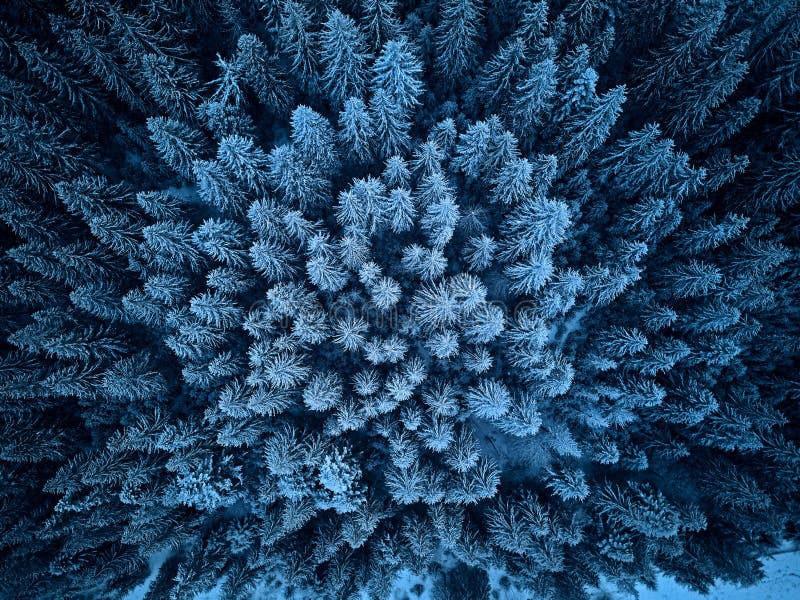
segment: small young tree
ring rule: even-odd
[[[424,89],[420,76],[422,72],[422,66],[407,38],[401,37],[395,40],[388,41],[383,47],[381,53],[373,64],[370,88],[374,94],[376,90],[381,89],[392,99],[406,117],[411,117],[411,111],[421,103],[419,99]]]
[[[334,106],[341,108],[349,97],[362,97],[366,87],[368,74],[367,63],[371,57],[367,50],[365,38],[354,21],[336,8],[329,12],[320,37],[320,61],[323,68],[322,79],[326,90]]]
[[[344,104],[344,108],[339,114],[339,123],[338,139],[343,146],[362,163],[368,163],[372,156],[372,137],[373,127],[371,118],[366,106],[360,98],[350,97]]]
[[[451,87],[465,75],[473,66],[477,58],[478,41],[483,15],[480,4],[474,0],[445,0],[440,6],[440,21],[436,31],[437,69],[444,79],[446,87]]]

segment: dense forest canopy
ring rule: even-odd
[[[628,591],[665,573],[692,589],[707,591],[717,579],[749,585],[761,577],[760,558],[783,541],[798,538],[800,287],[800,3],[790,0],[12,0],[0,5],[0,597],[23,600],[121,598],[150,574],[150,557],[167,553],[146,598],[181,600],[221,585],[222,599],[385,599],[402,572],[429,576],[436,600],[585,599],[601,580]]]

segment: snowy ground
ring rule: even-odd
[[[649,590],[640,586],[639,600],[800,600],[800,550],[782,552],[764,559],[765,579],[754,587],[742,588],[728,584],[721,584],[714,588],[708,596],[687,590],[669,578],[660,576],[657,590]],[[389,598],[379,600],[432,600],[430,578],[423,579],[406,572],[398,579],[395,590]],[[141,600],[151,581],[147,581],[126,596],[125,600]],[[151,562],[152,573],[148,580],[152,580],[161,564],[166,557],[166,553],[155,557]],[[219,600],[219,588],[197,596],[194,600]],[[500,593],[496,600],[524,600],[522,596],[506,593]],[[605,590],[613,600],[628,600],[628,596],[623,595],[606,588]]]
[[[744,588],[730,584],[720,583],[706,596],[686,589],[669,577],[659,577],[656,591],[639,586],[639,600],[800,600],[800,551],[796,550],[785,551],[763,559],[765,578],[755,586]],[[626,600],[631,597],[617,593],[607,587],[606,591],[613,600]]]
[[[800,552],[795,551],[778,554],[770,558],[764,559],[764,567],[765,577],[758,585],[748,588],[742,588],[729,584],[720,584],[713,589],[708,596],[693,592],[687,591],[672,580],[667,578],[660,578],[658,589],[654,591],[643,589],[640,595],[640,600],[794,600],[800,599]]]

